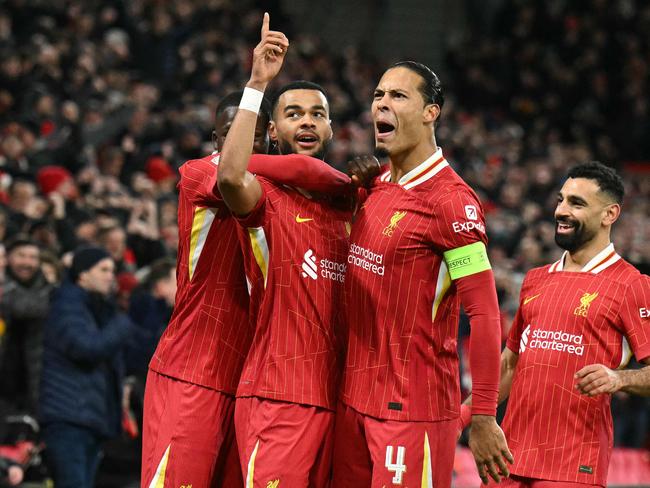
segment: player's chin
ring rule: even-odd
[[[299,145],[295,145],[293,148],[293,153],[313,157],[319,158],[323,153],[323,146],[319,144],[310,148],[302,147]]]

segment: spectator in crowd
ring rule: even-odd
[[[174,304],[177,286],[176,279],[176,264],[174,259],[164,258],[153,263],[143,281],[142,285],[135,289],[131,297],[129,311],[130,316],[136,326],[135,340],[131,342],[135,346],[129,349],[128,364],[130,373],[136,375],[143,384],[147,374],[149,362],[155,350],[159,340],[170,319]]]
[[[5,242],[18,233],[35,233],[60,258],[80,245],[98,245],[97,234],[102,228],[119,225],[124,229],[138,269],[159,258],[176,256],[178,234],[173,172],[191,154],[209,155],[212,109],[223,95],[243,85],[248,76],[250,45],[258,34],[256,2],[203,2],[196,0],[89,2],[30,2],[9,0],[0,4],[0,241]],[[650,140],[647,136],[650,117],[650,74],[648,26],[650,3],[639,0],[526,2],[518,0],[502,0],[497,10],[475,0],[466,3],[480,8],[481,15],[467,16],[481,23],[465,31],[466,39],[450,43],[446,63],[450,89],[437,135],[455,169],[479,194],[486,211],[490,259],[495,273],[505,328],[511,323],[524,273],[538,264],[559,259],[553,240],[553,224],[544,216],[551,215],[555,202],[543,197],[562,185],[561,176],[569,166],[593,159],[612,161],[624,171],[626,191],[625,212],[613,234],[619,254],[647,273],[650,266]],[[328,150],[328,161],[340,168],[354,155],[372,153],[372,123],[366,108],[381,68],[392,60],[374,58],[361,46],[349,46],[337,53],[316,36],[293,30],[276,2],[271,2],[271,16],[282,20],[293,41],[276,86],[302,77],[321,84],[329,93],[336,139]],[[640,406],[627,402],[622,418],[650,418],[648,402]],[[635,445],[648,431],[624,436],[615,442]],[[66,194],[58,183],[63,180],[74,184],[78,194]],[[40,184],[46,180],[55,184],[50,194]]]
[[[7,276],[0,303],[0,315],[7,325],[0,358],[0,394],[4,400],[12,404],[16,408],[34,414],[36,410],[43,351],[42,343],[43,337],[43,323],[49,311],[50,295],[53,287],[41,271],[40,249],[35,242],[24,236],[17,236],[7,244]]]
[[[40,415],[47,452],[47,460],[56,488],[93,488],[103,441],[120,433],[122,385],[125,369],[122,351],[133,329],[133,325],[126,315],[119,312],[110,297],[115,281],[115,264],[107,251],[101,248],[84,248],[75,252],[70,271],[70,279],[55,294],[45,331],[43,372],[41,382]]]

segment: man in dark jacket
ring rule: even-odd
[[[0,315],[6,324],[6,331],[0,342],[0,396],[16,409],[35,414],[42,359],[43,324],[47,316],[52,288],[41,272],[40,249],[35,242],[26,237],[18,236],[7,244],[7,280],[2,290],[2,296],[0,304]]]
[[[114,263],[107,252],[100,248],[86,248],[75,252],[70,272],[70,279],[55,293],[45,331],[43,369],[41,385],[40,414],[49,465],[56,488],[89,488],[93,486],[103,440],[119,434],[121,414],[121,385],[124,374],[123,347],[132,331],[133,326],[127,316],[119,312],[110,297],[114,284]]]

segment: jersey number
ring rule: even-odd
[[[396,456],[395,463],[393,463],[393,455],[394,447],[389,445],[386,449],[386,456],[385,467],[390,471],[394,473],[392,483],[396,485],[401,485],[402,481],[403,473],[405,473],[407,469],[404,463],[405,453],[405,447],[401,446],[397,446],[397,452]]]

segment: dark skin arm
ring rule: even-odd
[[[225,140],[221,156],[218,174],[218,188],[224,200],[233,213],[240,215],[246,215],[253,210],[262,196],[262,188],[256,177],[247,170],[249,159],[252,153],[257,118],[257,114],[249,110],[239,109],[235,117]],[[261,30],[261,40],[254,50],[251,76],[246,86],[264,93],[268,84],[278,73],[283,63],[289,43],[285,35],[280,32],[269,30],[270,16],[265,12]]]
[[[348,162],[348,173],[350,176],[353,183],[358,187],[363,187],[368,188],[373,179],[378,176],[381,170],[381,166],[377,158],[373,156],[366,155],[356,157]]]
[[[646,367],[639,369],[635,369],[613,370],[601,364],[594,364],[586,366],[580,370],[574,375],[577,380],[576,388],[581,394],[592,397],[602,394],[610,394],[620,391],[642,396],[650,396],[650,357],[641,361]]]

